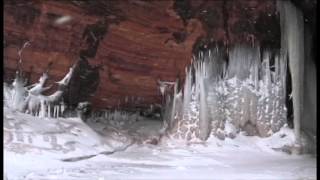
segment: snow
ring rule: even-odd
[[[61,25],[66,23],[70,21],[71,19],[72,21],[72,17],[68,15],[64,16],[63,16],[56,19],[55,22],[56,25]]]
[[[150,139],[158,137],[162,126],[160,121],[154,120],[122,118],[125,114],[118,113],[118,119],[124,123],[110,123],[98,118],[92,119],[86,124],[78,118],[39,118],[4,108],[4,171],[8,179],[71,179],[83,180],[96,179],[316,179],[316,158],[309,155],[291,155],[271,149],[278,148],[294,142],[294,136],[291,129],[284,127],[278,132],[267,138],[262,138],[254,136],[250,137],[240,134],[233,139],[226,138],[223,142],[211,135],[207,142],[201,142],[197,144],[186,144],[176,143],[174,139],[163,137],[157,146],[150,143]],[[83,160],[67,161],[62,161],[63,159],[87,156]],[[98,154],[102,152],[115,152],[111,153]]]

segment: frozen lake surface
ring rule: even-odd
[[[115,136],[109,128],[107,133],[103,133],[103,128],[100,127],[99,131],[92,126],[88,126],[79,119],[74,118],[66,119],[42,119],[4,109],[4,171],[7,179],[60,179],[95,180],[124,179],[316,179],[316,158],[309,155],[291,155],[270,149],[282,144],[277,141],[289,142],[291,137],[289,132],[284,138],[273,137],[263,139],[256,137],[249,137],[241,135],[234,139],[227,139],[223,141],[211,138],[205,143],[185,145],[169,140],[165,143],[155,145],[144,143],[134,143],[132,139],[136,139],[139,136],[151,136],[159,127],[159,121],[133,122],[127,132],[122,129],[114,130]],[[66,162],[62,159],[88,156],[83,160],[77,159],[72,162]],[[111,152],[105,155],[100,152]],[[286,129],[279,133],[285,133]]]

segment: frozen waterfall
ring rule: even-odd
[[[176,92],[173,99],[172,106],[166,111],[176,118],[171,119],[173,126],[169,126],[168,134],[174,138],[190,141],[205,141],[211,134],[221,139],[228,137],[234,137],[239,131],[243,131],[249,135],[258,135],[263,137],[267,137],[278,131],[286,122],[286,117],[287,111],[285,103],[285,93],[286,61],[282,60],[277,52],[266,50],[260,53],[260,47],[253,47],[242,45],[236,45],[229,52],[229,61],[228,66],[224,58],[223,53],[218,47],[201,52],[193,58],[191,66],[186,71],[185,86]],[[176,96],[183,92],[183,96]],[[229,132],[231,128],[234,132]]]

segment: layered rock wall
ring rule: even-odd
[[[183,1],[146,1],[142,0],[118,1],[36,1],[11,1],[7,0],[4,7],[4,53],[5,81],[11,81],[19,59],[18,52],[25,42],[29,41],[31,45],[24,49],[21,55],[23,63],[23,70],[30,78],[30,83],[37,80],[51,61],[52,63],[49,74],[49,85],[62,78],[72,64],[80,62],[82,68],[73,80],[74,84],[69,93],[69,102],[74,104],[78,101],[90,100],[95,108],[133,107],[137,107],[161,102],[161,94],[159,90],[158,80],[165,81],[175,81],[177,77],[183,81],[185,74],[185,67],[189,65],[193,52],[216,43],[221,43],[228,47],[238,43],[256,44],[256,43],[274,46],[279,46],[279,19],[275,9],[275,1],[243,0],[228,1],[224,0],[207,1],[203,0]],[[84,97],[83,92],[89,93]],[[86,77],[90,80],[81,80]],[[55,91],[56,85],[51,91]]]

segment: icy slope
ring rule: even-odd
[[[60,118],[56,119],[50,118],[39,118],[30,115],[12,111],[4,107],[4,146],[5,150],[21,154],[39,154],[61,159],[69,157],[96,154],[100,152],[107,151],[111,152],[117,149],[120,149],[132,143],[130,138],[123,134],[119,134],[116,136],[102,136],[96,132],[78,118]]]

